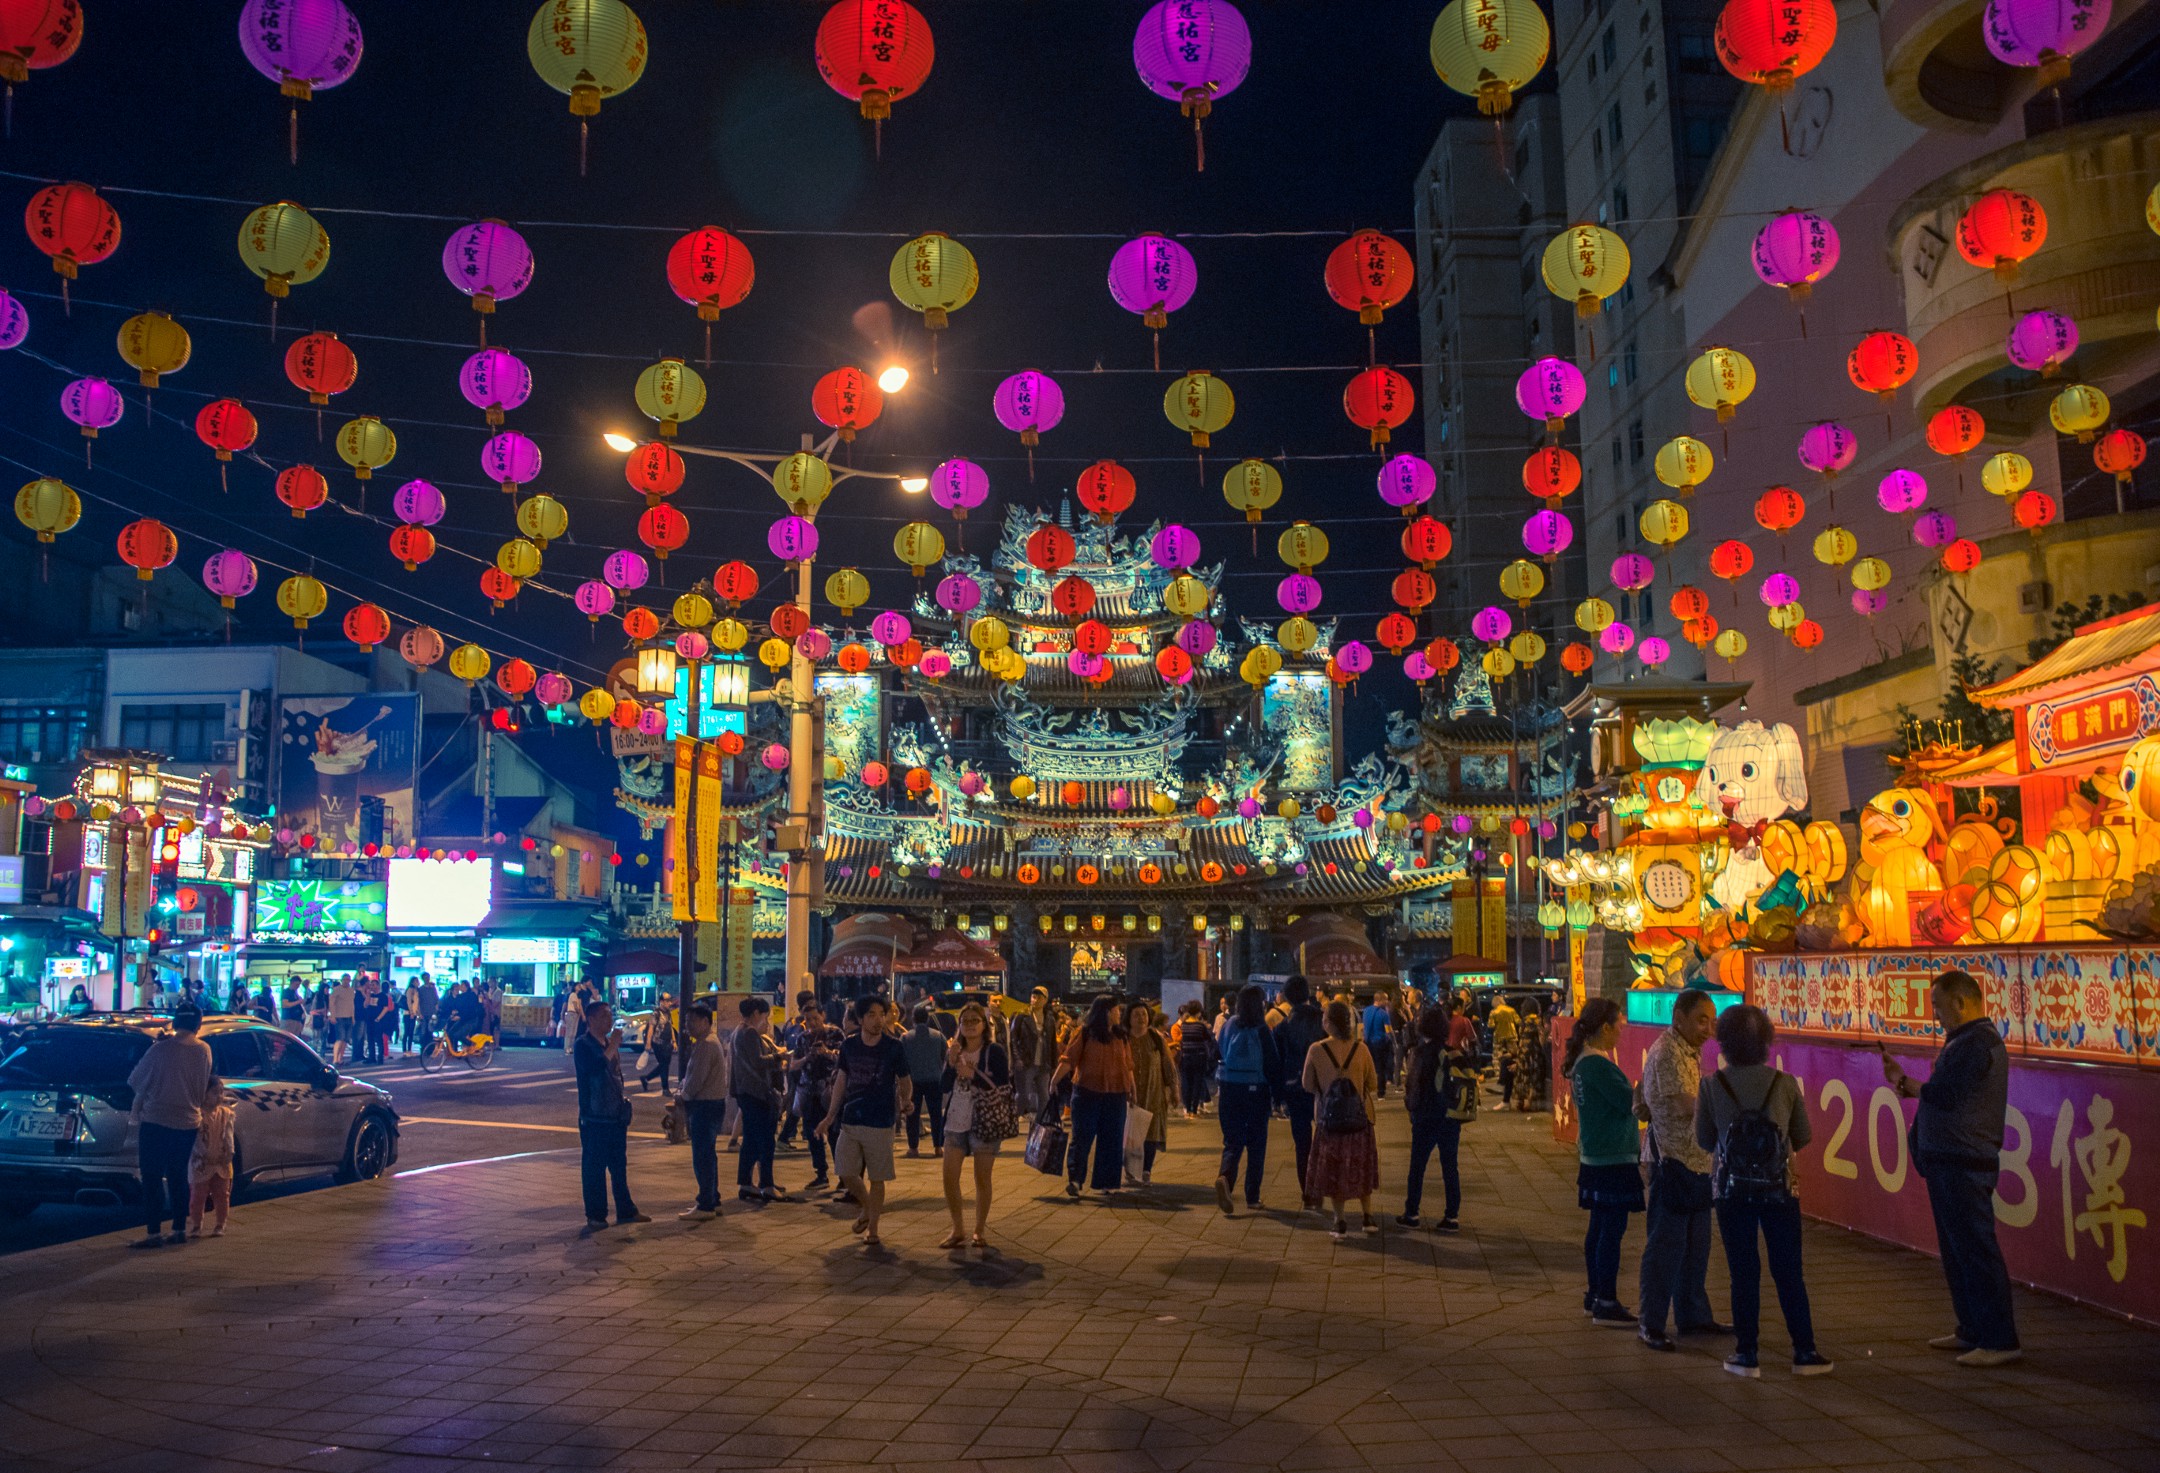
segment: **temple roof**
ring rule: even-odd
[[[1991,685],[1969,689],[1967,694],[1976,704],[1992,709],[2013,709],[2048,696],[2069,693],[2102,677],[2115,677],[2160,668],[2160,604],[2154,604],[2078,628],[2073,637],[2025,669]]]

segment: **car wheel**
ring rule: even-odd
[[[345,1157],[336,1172],[336,1179],[342,1184],[375,1179],[383,1175],[391,1161],[391,1140],[388,1127],[378,1114],[370,1113],[363,1115],[354,1126]]]
[[[8,1198],[0,1200],[0,1219],[19,1220],[27,1218],[38,1208],[39,1202],[33,1199]]]

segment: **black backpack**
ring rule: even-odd
[[[1354,1081],[1341,1072],[1363,1044],[1354,1042],[1351,1053],[1344,1061],[1336,1061],[1331,1049],[1326,1049],[1326,1055],[1338,1071],[1338,1077],[1328,1085],[1321,1097],[1319,1115],[1320,1127],[1329,1134],[1350,1134],[1366,1129],[1369,1125],[1361,1092]]]
[[[1781,1075],[1775,1073],[1761,1105],[1753,1109],[1742,1108],[1727,1075],[1721,1070],[1716,1077],[1737,1111],[1722,1134],[1714,1170],[1716,1195],[1727,1202],[1767,1204],[1788,1201],[1791,1148],[1785,1133],[1767,1115],[1767,1105]]]

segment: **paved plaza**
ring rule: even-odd
[[[1487,1116],[1467,1131],[1465,1231],[1457,1238],[1396,1229],[1331,1244],[1320,1218],[1294,1215],[1287,1129],[1276,1123],[1267,1212],[1224,1219],[1213,1208],[1214,1123],[1175,1126],[1154,1187],[1117,1204],[1069,1200],[1007,1150],[989,1254],[946,1254],[932,1163],[904,1160],[884,1252],[862,1250],[838,1207],[783,1203],[692,1227],[673,1218],[690,1194],[686,1150],[634,1140],[632,1183],[653,1224],[581,1238],[574,1153],[560,1150],[426,1170],[377,1183],[243,1204],[227,1238],[139,1254],[119,1234],[21,1252],[0,1264],[0,1466],[23,1470],[614,1468],[836,1469],[881,1465],[1087,1473],[1275,1469],[1653,1470],[1875,1468],[2065,1472],[2160,1468],[2160,1336],[2039,1294],[2018,1296],[2028,1361],[2006,1372],[1965,1372],[1921,1343],[1950,1324],[1934,1261],[1824,1227],[1807,1233],[1808,1274],[1832,1378],[1791,1379],[1775,1311],[1767,1317],[1761,1382],[1720,1374],[1725,1341],[1695,1341],[1668,1357],[1585,1323],[1571,1152],[1552,1143],[1543,1117]],[[1404,1129],[1393,1100],[1383,1109],[1383,1217],[1399,1211]],[[807,1177],[801,1155],[781,1158],[783,1185]]]

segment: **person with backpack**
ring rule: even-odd
[[[1106,994],[1096,996],[1082,1025],[1074,1029],[1050,1082],[1053,1092],[1069,1077],[1073,1082],[1066,1190],[1070,1197],[1079,1197],[1084,1175],[1098,1192],[1116,1192],[1123,1184],[1126,1111],[1134,1083],[1131,1052],[1122,1029],[1114,1024],[1112,998]],[[1092,1149],[1093,1173],[1087,1170]]]
[[[1629,1214],[1645,1210],[1644,1191],[1638,1162],[1640,1140],[1631,1084],[1615,1059],[1622,1014],[1619,1002],[1598,996],[1585,1002],[1567,1042],[1562,1072],[1569,1079],[1578,1128],[1578,1203],[1589,1215],[1584,1247],[1587,1282],[1583,1308],[1596,1327],[1637,1328],[1637,1318],[1617,1300],[1618,1269]],[[1451,1029],[1467,1021],[1458,1010],[1450,1022]]]
[[[1357,1034],[1357,1018],[1349,1003],[1338,999],[1327,1006],[1324,1019],[1327,1036],[1311,1045],[1301,1067],[1301,1089],[1315,1101],[1313,1122],[1318,1131],[1302,1186],[1308,1201],[1331,1200],[1335,1211],[1331,1235],[1338,1243],[1347,1235],[1344,1207],[1353,1197],[1360,1204],[1363,1231],[1370,1236],[1379,1230],[1371,1211],[1371,1196],[1378,1184],[1379,1166],[1374,1122],[1380,1083],[1372,1050]]]
[[[1674,1001],[1670,1026],[1654,1041],[1645,1057],[1639,1088],[1649,1180],[1645,1243],[1640,1264],[1639,1340],[1649,1350],[1668,1353],[1678,1348],[1666,1332],[1668,1309],[1679,1335],[1728,1332],[1716,1322],[1706,1287],[1712,1229],[1711,1154],[1694,1141],[1694,1125],[1700,1094],[1700,1050],[1714,1028],[1716,1009],[1708,993],[1692,989],[1680,992]]]
[[[1179,1090],[1186,1120],[1195,1119],[1207,1101],[1216,1057],[1216,1044],[1213,1032],[1202,1017],[1202,1005],[1196,1000],[1188,1000],[1180,1010],[1180,1020],[1173,1031],[1176,1050]]]
[[[1276,1048],[1282,1062],[1283,1076],[1278,1087],[1283,1108],[1290,1124],[1300,1184],[1308,1175],[1317,1105],[1303,1083],[1304,1064],[1311,1050],[1326,1034],[1323,1010],[1313,999],[1310,981],[1303,974],[1293,974],[1283,984],[1282,997],[1285,1011],[1275,1025]],[[1319,1211],[1320,1203],[1309,1191],[1304,1193],[1304,1206],[1309,1210]]]
[[[1269,1124],[1274,1100],[1280,1091],[1283,1069],[1276,1033],[1266,1023],[1264,990],[1250,982],[1237,993],[1235,1006],[1221,1029],[1217,1070],[1219,1122],[1224,1143],[1215,1189],[1219,1208],[1225,1216],[1233,1215],[1232,1191],[1242,1155],[1245,1164],[1244,1195],[1248,1210],[1260,1209]]]
[[[1759,1231],[1793,1350],[1792,1373],[1797,1376],[1827,1375],[1835,1366],[1816,1349],[1809,1301],[1802,1272],[1802,1236],[1793,1153],[1810,1143],[1811,1133],[1798,1081],[1767,1064],[1775,1028],[1762,1008],[1742,1003],[1729,1009],[1715,1021],[1723,1066],[1699,1094],[1694,1126],[1696,1144],[1714,1152],[1712,1186],[1718,1227],[1729,1269],[1736,1348],[1723,1362],[1728,1374],[1759,1379],[1760,1261],[1757,1240]]]
[[[1475,1075],[1469,1075],[1469,1061],[1458,1062],[1447,1048],[1448,1016],[1436,1007],[1418,1013],[1415,1042],[1405,1063],[1404,1099],[1411,1123],[1411,1142],[1404,1211],[1395,1221],[1406,1229],[1419,1227],[1424,1178],[1429,1159],[1437,1151],[1444,1185],[1444,1214],[1435,1225],[1436,1232],[1458,1232],[1461,1188],[1458,1159],[1462,1125],[1476,1107]]]

